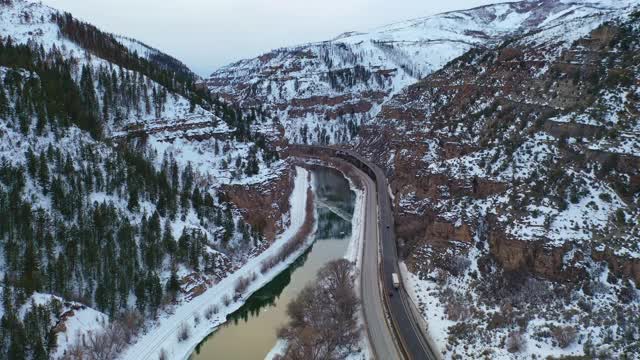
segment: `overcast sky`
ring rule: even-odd
[[[47,5],[70,12],[75,16],[92,23],[104,30],[135,38],[161,50],[183,61],[197,73],[204,76],[210,74],[214,69],[240,59],[254,57],[274,48],[330,39],[346,31],[371,29],[380,25],[433,14],[445,11],[467,8],[492,3],[498,0],[449,0],[445,1],[423,0],[232,0],[43,0]]]

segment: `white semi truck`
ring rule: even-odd
[[[393,285],[395,289],[399,289],[400,287],[400,281],[399,277],[397,273],[392,273],[392,279]]]

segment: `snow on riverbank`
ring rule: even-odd
[[[365,191],[357,187],[353,181],[347,175],[342,173],[349,182],[350,189],[356,194],[354,211],[352,221],[352,228],[351,235],[348,246],[344,254],[344,258],[356,264],[356,271],[360,271],[361,267],[364,241],[364,222],[366,207],[365,208],[366,198]],[[368,338],[364,329],[361,344],[363,352],[354,354],[348,358],[352,360],[359,359],[363,360],[372,358],[369,345]],[[281,339],[279,339],[269,353],[265,356],[265,360],[272,360],[277,356],[283,354],[287,347],[287,342]],[[360,277],[356,276],[356,288],[359,288],[360,281]],[[361,315],[361,322],[364,323]]]
[[[267,355],[266,355],[264,360],[273,360],[278,356],[282,356],[286,350],[288,342],[285,340],[279,338],[274,346]]]
[[[351,238],[347,249],[344,258],[355,263],[358,271],[361,269],[364,238],[364,221],[366,208],[365,205],[366,196],[364,190],[357,187],[349,177],[345,175],[345,178],[349,181],[350,189],[356,194],[355,203],[352,221],[352,227]],[[358,278],[356,285],[360,282]]]
[[[349,182],[351,190],[355,192],[356,196],[352,224],[352,234],[350,242],[345,254],[344,258],[355,263],[357,275],[355,281],[355,285],[356,289],[360,289],[360,272],[362,268],[362,258],[364,250],[364,244],[365,224],[364,220],[366,215],[366,193],[364,189],[356,187],[352,180],[345,174]],[[363,329],[361,339],[360,346],[363,352],[351,354],[349,360],[362,359],[360,360],[373,359],[371,348],[364,321],[364,315],[361,307],[359,318]],[[362,303],[366,300],[361,299]]]
[[[248,297],[267,283],[284,270],[310,246],[314,237],[309,235],[307,243],[284,262],[280,263],[264,274],[260,274],[260,265],[264,260],[277,254],[286,243],[299,232],[305,222],[306,216],[307,193],[311,184],[308,171],[297,166],[293,192],[290,197],[290,224],[268,249],[248,262],[241,268],[228,276],[199,296],[190,301],[177,306],[172,313],[161,316],[157,325],[152,328],[145,334],[141,335],[137,341],[119,357],[123,360],[157,360],[163,351],[169,359],[187,359],[199,342],[226,321],[227,316],[241,307]],[[252,277],[254,273],[257,279],[249,285],[248,289],[240,299],[225,306],[223,301],[225,297],[233,298],[235,285],[238,279]],[[179,343],[177,335],[182,326],[188,327],[190,334],[189,338]],[[218,306],[219,312],[208,320],[203,313],[212,306]]]

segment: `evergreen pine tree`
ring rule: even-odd
[[[35,177],[39,168],[39,164],[38,159],[36,155],[31,147],[29,147],[26,152],[27,166],[28,173],[32,178],[36,178]]]
[[[134,291],[136,298],[136,306],[139,312],[144,314],[147,304],[146,287],[144,275],[143,277],[139,277],[136,283]]]
[[[38,175],[38,184],[42,187],[44,195],[47,195],[49,187],[49,169],[47,163],[47,158],[44,152],[41,152],[40,157]]]
[[[8,328],[11,334],[11,339],[9,345],[7,356],[7,360],[22,360],[26,359],[26,355],[27,341],[23,325],[21,321],[20,322],[15,313],[13,313],[8,315]]]
[[[166,220],[164,225],[163,236],[163,245],[165,249],[168,254],[173,255],[175,252],[177,247],[175,239],[173,235],[171,225],[169,221],[170,220]]]
[[[180,284],[178,279],[177,272],[175,265],[173,265],[171,270],[171,274],[169,279],[167,281],[166,288],[167,292],[173,296],[175,299],[175,295],[180,289]]]
[[[36,338],[35,340],[35,344],[33,346],[33,351],[32,360],[48,360],[48,356],[46,351],[40,338]]]
[[[4,120],[8,120],[7,117],[9,116],[10,110],[9,101],[5,92],[4,87],[5,86],[0,86],[0,117]]]
[[[163,289],[158,276],[156,273],[149,273],[147,279],[147,291],[149,295],[149,303],[152,313],[156,315],[159,307],[162,302],[163,293]]]
[[[48,353],[53,353],[57,346],[57,332],[56,332],[52,329],[50,329],[47,338],[47,349]]]
[[[227,206],[225,210],[224,217],[224,225],[223,223],[224,229],[223,242],[226,244],[232,237],[233,239],[234,231],[234,222],[232,214],[229,206]]]
[[[34,246],[33,241],[28,241],[24,253],[24,259],[22,275],[22,283],[23,287],[28,295],[30,295],[35,291],[39,290],[40,286],[40,275],[39,264],[36,252]]]
[[[79,120],[79,124],[80,128],[89,131],[94,138],[100,138],[102,134],[102,129],[97,114],[99,113],[98,108],[98,102],[96,96],[92,75],[92,71],[89,66],[85,65],[82,69],[80,83],[80,87],[81,95],[84,106],[84,110]]]
[[[138,192],[135,188],[131,187],[129,190],[129,198],[127,207],[129,211],[134,212],[138,210],[139,208],[139,199]]]
[[[3,309],[9,309],[13,307],[13,296],[12,287],[10,286],[7,274],[5,273],[4,279],[3,280],[2,297],[3,305]]]

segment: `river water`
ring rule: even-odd
[[[192,360],[262,360],[277,342],[277,330],[288,322],[286,311],[287,304],[307,285],[314,280],[318,270],[329,261],[342,258],[346,252],[351,234],[351,221],[355,204],[355,193],[350,190],[349,183],[339,171],[327,168],[320,168],[312,171],[315,192],[314,196],[318,217],[318,228],[313,246],[287,269],[250,297],[242,307],[230,315],[227,322],[200,343],[191,357]]]

